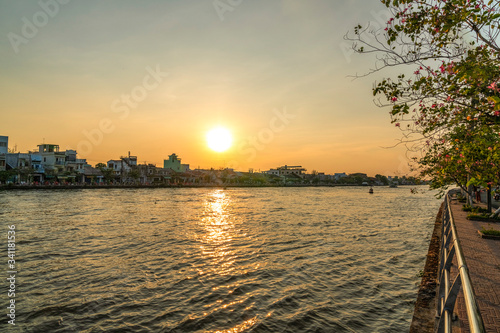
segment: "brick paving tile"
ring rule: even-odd
[[[491,223],[466,220],[467,213],[461,210],[462,204],[452,199],[451,207],[457,230],[458,236],[469,272],[479,308],[486,328],[486,332],[500,333],[500,240],[493,240],[481,238],[477,231],[483,227],[486,229],[492,228],[500,230],[500,223]],[[455,310],[459,318],[456,324],[453,332],[469,332],[467,322],[463,295],[461,292],[457,299]],[[451,273],[453,278],[456,273],[455,268]],[[454,265],[456,269],[456,260]]]

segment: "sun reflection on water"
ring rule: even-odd
[[[204,201],[204,208],[200,221],[203,231],[199,239],[202,243],[201,247],[201,251],[204,257],[210,260],[211,267],[210,268],[213,274],[224,275],[230,274],[234,270],[234,266],[236,255],[232,247],[233,239],[238,236],[234,223],[234,218],[231,212],[232,199],[224,190],[214,190],[207,195]]]
[[[215,331],[214,333],[240,333],[245,331],[249,329],[258,322],[256,317],[253,318],[249,319],[238,325],[230,329],[224,330],[220,331],[222,330]]]

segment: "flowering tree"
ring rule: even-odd
[[[485,185],[498,182],[500,159],[498,142],[500,137],[500,49],[498,45],[500,29],[500,1],[454,0],[435,1],[431,0],[412,1],[408,0],[380,0],[392,14],[383,31],[372,31],[359,25],[354,30],[354,36],[345,38],[354,42],[353,47],[359,53],[378,53],[376,65],[369,74],[388,67],[407,65],[397,78],[386,78],[374,85],[373,96],[384,95],[386,102],[378,102],[380,106],[390,106],[391,121],[403,131],[402,142],[408,146],[410,151],[418,153],[413,159],[421,174],[431,179],[433,187],[443,189],[454,182],[465,189],[468,184]]]

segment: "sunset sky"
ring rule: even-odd
[[[371,22],[375,27],[388,17],[384,6],[376,0],[307,1],[297,0],[201,0],[197,1],[63,0],[19,1],[0,0],[1,105],[0,110],[0,135],[9,135],[9,146],[23,152],[34,149],[43,142],[57,144],[63,149],[75,149],[93,165],[128,154],[137,155],[139,161],[163,165],[162,161],[174,152],[193,168],[229,166],[246,172],[249,168],[264,170],[282,165],[301,165],[307,169],[330,173],[341,172],[395,175],[407,173],[404,147],[389,149],[401,137],[401,133],[390,121],[388,110],[375,107],[371,90],[374,81],[387,72],[355,80],[347,76],[367,72],[374,62],[374,56],[351,54],[343,35],[359,23]],[[217,153],[207,147],[205,136],[208,131],[219,126],[227,128],[233,135],[233,145],[227,152]]]

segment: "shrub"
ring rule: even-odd
[[[479,220],[479,221],[483,220],[488,221],[493,220],[500,221],[500,217],[490,218],[491,213],[476,213],[472,212],[467,215],[467,219],[472,220]]]
[[[473,207],[469,205],[463,205],[462,210],[468,212],[470,212],[482,214],[487,214],[491,213],[488,211],[488,209],[476,206],[477,207]]]
[[[484,229],[486,228],[482,227],[481,230],[482,233],[486,235],[499,236],[500,236],[500,230],[497,230],[490,227],[489,229]]]

